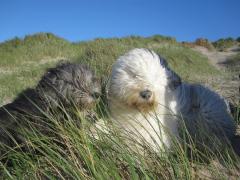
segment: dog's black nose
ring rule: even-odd
[[[141,91],[140,94],[140,95],[142,98],[147,100],[150,99],[151,95],[152,97],[152,92],[149,90],[143,90],[145,91]]]

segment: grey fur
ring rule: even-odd
[[[1,107],[0,108],[0,142],[1,142],[8,146],[14,146],[14,140],[19,143],[23,143],[24,139],[19,132],[20,127],[28,127],[33,124],[42,132],[46,131],[46,114],[50,113],[61,114],[61,107],[64,107],[65,110],[69,110],[74,107],[76,107],[82,112],[88,116],[92,116],[90,109],[96,104],[97,100],[100,95],[101,91],[100,81],[96,77],[92,71],[86,66],[81,64],[63,63],[54,68],[48,69],[34,89],[27,89],[20,94],[13,102]]]
[[[180,77],[173,71],[169,67],[165,67],[168,69],[169,84],[168,97],[172,97],[172,100],[176,102],[176,112],[180,119],[183,119],[186,127],[192,140],[194,140],[196,144],[199,149],[207,149],[214,152],[221,152],[219,147],[223,148],[227,145],[229,145],[234,137],[236,132],[236,125],[230,113],[230,111],[225,99],[213,91],[208,88],[198,84],[189,84],[181,81]],[[172,101],[167,98],[166,101]]]
[[[207,130],[221,139],[225,139],[222,137],[226,137],[229,139],[233,138],[236,130],[236,126],[232,117],[230,113],[230,109],[229,105],[225,99],[213,91],[208,88],[198,84],[189,84],[181,81],[181,77],[168,67],[167,61],[160,57],[161,61],[161,65],[167,69],[168,82],[169,92],[177,103],[176,109],[178,114],[182,116],[189,131],[191,135],[196,136],[198,130],[197,124],[202,123],[206,125],[205,130]]]

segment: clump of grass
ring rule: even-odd
[[[237,44],[237,41],[230,37],[228,38],[222,38],[212,43],[215,48],[221,51],[224,51],[228,48],[232,47],[232,46]]]
[[[214,46],[213,45],[208,39],[203,38],[199,38],[195,40],[194,45],[202,46],[208,49],[209,50],[214,50]]]
[[[183,41],[182,44],[185,48],[186,47],[193,48],[197,46],[201,46],[206,48],[211,51],[213,51],[215,48],[213,45],[208,39],[204,38],[198,38],[193,42],[189,42]]]

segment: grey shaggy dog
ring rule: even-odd
[[[21,126],[29,129],[33,126],[44,133],[49,133],[48,128],[47,116],[50,114],[59,115],[59,118],[64,119],[63,115],[66,115],[63,110],[70,114],[72,109],[76,108],[85,116],[94,119],[95,115],[91,109],[96,103],[101,93],[101,87],[99,79],[97,79],[93,72],[86,65],[69,63],[60,63],[56,68],[48,69],[34,89],[26,89],[11,103],[0,107],[0,142],[3,147],[6,145],[11,147],[16,146],[16,142],[20,144],[25,142],[25,138],[20,132]]]

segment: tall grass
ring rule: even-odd
[[[31,130],[27,129],[22,129],[23,133],[27,138],[27,145],[31,151],[24,151],[14,148],[9,148],[9,153],[1,157],[1,177],[5,179],[42,179],[46,178],[53,179],[194,179],[201,178],[226,179],[230,177],[237,178],[239,170],[237,164],[240,163],[239,158],[233,153],[232,149],[227,147],[223,150],[212,152],[212,149],[206,149],[204,152],[199,150],[186,129],[182,127],[183,133],[181,141],[172,136],[173,147],[170,151],[168,150],[156,152],[144,141],[139,144],[131,134],[126,142],[123,137],[109,119],[105,117],[97,120],[102,122],[103,128],[97,127],[79,114],[78,112],[78,116],[73,116],[63,109],[66,118],[62,120],[55,114],[45,114],[48,119],[50,129],[55,135],[46,135],[33,126]],[[101,118],[105,115],[98,114]],[[79,128],[79,121],[82,123]],[[144,153],[141,149],[144,148]]]

